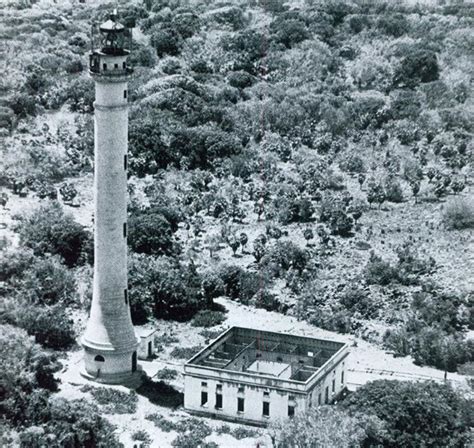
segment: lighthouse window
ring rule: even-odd
[[[123,95],[125,100],[127,97],[127,90],[124,90],[124,91]]]
[[[127,235],[127,225],[125,222],[123,225],[123,236],[126,237]]]
[[[96,357],[95,355],[94,361],[99,362],[104,362],[105,360],[103,356],[99,355],[97,355]]]
[[[124,155],[124,170],[127,170],[128,165],[127,156],[128,155]]]
[[[124,289],[124,294],[125,304],[128,304],[128,290],[126,289]]]
[[[107,65],[105,62],[103,65],[103,70],[106,71],[107,69]]]

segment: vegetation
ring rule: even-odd
[[[474,22],[471,5],[412,5],[408,2],[312,1],[298,2],[241,0],[224,4],[213,1],[196,1],[140,0],[132,5],[119,1],[120,21],[136,27],[130,61],[136,69],[130,85],[128,245],[130,249],[129,300],[135,325],[158,319],[185,321],[205,328],[199,334],[212,339],[225,317],[213,300],[223,296],[252,307],[293,314],[319,327],[370,339],[399,356],[411,356],[417,363],[455,372],[472,362],[472,342],[465,337],[472,324],[472,298],[467,294],[471,269],[467,252],[473,226],[472,187],[472,141],[470,32]],[[48,7],[30,0],[8,0],[0,18],[8,50],[3,54],[8,73],[1,88],[0,133],[3,138],[0,205],[6,218],[6,237],[0,241],[0,323],[22,328],[48,351],[72,348],[76,336],[70,315],[86,315],[92,287],[84,281],[93,263],[91,192],[93,160],[93,82],[87,74],[90,22],[99,23],[111,12],[106,4],[60,2]],[[48,418],[33,418],[12,428],[21,434],[23,446],[53,446],[64,435],[64,446],[115,446],[112,430],[94,408],[75,402],[63,402],[48,394],[48,405],[37,399]],[[177,406],[183,399],[169,384],[148,382],[141,391],[155,403]],[[415,446],[421,439],[411,432],[400,442],[395,435],[374,432],[382,446]],[[346,441],[368,428],[358,414],[327,417],[355,429]],[[174,445],[206,446],[205,436],[184,430]],[[34,203],[39,205],[11,222],[10,216]],[[173,352],[182,360],[195,353],[193,347]],[[307,425],[308,439],[320,437],[312,427]],[[68,414],[80,422],[73,429]]]
[[[77,264],[92,260],[91,252],[92,248],[91,237],[90,233],[77,223],[71,215],[65,214],[59,203],[52,203],[39,207],[30,214],[26,216],[19,217],[19,222],[16,229],[19,233],[20,241],[24,246],[32,248],[36,255],[43,255],[47,253],[54,255],[59,255],[67,266],[71,267]]]
[[[472,416],[469,415],[469,403],[447,384],[439,384],[432,382],[411,382],[388,380],[379,380],[367,384],[361,387],[343,402],[342,406],[352,413],[362,412],[368,415],[374,415],[383,422],[384,432],[379,434],[379,443],[387,447],[396,447],[400,446],[415,447],[422,445],[437,447],[456,446],[464,446],[468,443]]]

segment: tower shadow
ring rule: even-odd
[[[184,404],[184,394],[178,391],[173,387],[162,381],[156,382],[148,377],[144,378],[142,383],[136,390],[137,394],[147,398],[152,403],[156,405],[175,409]]]

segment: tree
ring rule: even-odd
[[[349,448],[357,446],[363,446],[363,442],[369,438],[369,433],[382,433],[382,422],[377,418],[361,415],[351,416],[343,409],[331,406],[318,406],[296,414],[293,418],[282,420],[277,420],[271,423],[269,430],[273,445],[277,448],[308,447],[328,447]]]
[[[0,322],[13,324],[26,330],[28,334],[35,337],[35,341],[45,347],[55,349],[62,349],[69,348],[75,343],[75,334],[72,320],[67,314],[63,305],[45,306],[35,306],[27,302],[17,299],[6,303],[4,312],[0,316]]]
[[[423,83],[435,81],[439,78],[439,67],[436,53],[430,50],[420,49],[415,49],[403,58],[394,75],[394,84],[403,87],[414,87],[420,83]]]
[[[241,244],[242,249],[242,253],[244,253],[244,250],[248,242],[248,236],[245,232],[241,232],[239,236],[240,246]]]
[[[260,241],[254,241],[253,248],[253,254],[258,264],[264,256],[266,252],[266,249],[264,244]]]
[[[75,221],[72,215],[65,213],[58,202],[51,202],[35,209],[32,213],[19,216],[19,221],[15,228],[19,233],[20,243],[27,247],[31,247],[36,255],[43,255],[47,253],[60,255],[63,259],[66,265],[70,267],[92,260],[92,236],[84,227]]]
[[[382,447],[398,447],[417,448],[421,446],[440,447],[462,447],[469,443],[469,428],[471,423],[469,413],[469,403],[447,384],[438,384],[434,382],[416,382],[389,380],[377,380],[360,387],[341,404],[351,412],[362,412],[370,415],[374,415],[383,421],[385,425],[386,433],[382,440]]]
[[[140,211],[135,211],[128,221],[128,243],[131,249],[137,253],[143,253],[151,255],[172,255],[180,252],[180,247],[175,241],[173,236],[171,223],[160,211],[153,209],[147,209]]]
[[[368,201],[370,205],[375,202],[379,204],[379,208],[384,201],[385,203],[386,197],[385,192],[383,187],[380,183],[373,181],[371,181],[368,186],[367,201]]]
[[[233,252],[234,257],[240,245],[240,241],[239,240],[235,234],[233,234],[229,236],[227,240],[228,244],[232,250]]]
[[[314,234],[312,229],[311,228],[307,228],[303,230],[303,235],[307,242],[307,245],[309,245],[309,241],[313,239],[314,238]]]
[[[22,424],[27,420],[30,394],[39,388],[52,391],[57,390],[57,381],[54,377],[54,373],[60,368],[54,357],[46,353],[28,336],[24,330],[16,328],[10,325],[0,325],[0,344],[2,348],[2,356],[0,360],[0,367],[2,387],[2,403],[0,407],[1,414],[9,421],[15,425]]]
[[[184,321],[191,319],[198,310],[212,306],[212,302],[204,297],[202,288],[201,279],[192,264],[184,264],[168,257],[154,257],[141,254],[130,257],[129,282],[131,312],[134,323],[144,323],[152,316],[157,318]]]
[[[415,199],[415,203],[417,203],[417,197],[420,190],[420,181],[415,180],[409,183],[412,190],[413,195]]]
[[[59,257],[55,256],[46,256],[42,258],[35,258],[32,263],[22,274],[19,278],[13,279],[13,284],[19,297],[28,299],[33,303],[41,305],[70,304],[75,302],[77,298],[77,287],[74,274],[61,263]]]

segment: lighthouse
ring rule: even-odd
[[[90,55],[90,74],[95,81],[94,184],[94,266],[93,296],[90,315],[82,341],[85,367],[81,373],[88,378],[102,383],[117,384],[124,384],[139,376],[137,369],[137,353],[138,341],[132,323],[128,298],[127,281],[127,162],[128,140],[128,84],[133,70],[126,64],[130,49],[130,31],[117,21],[116,14],[99,27],[97,48],[93,48]]]

